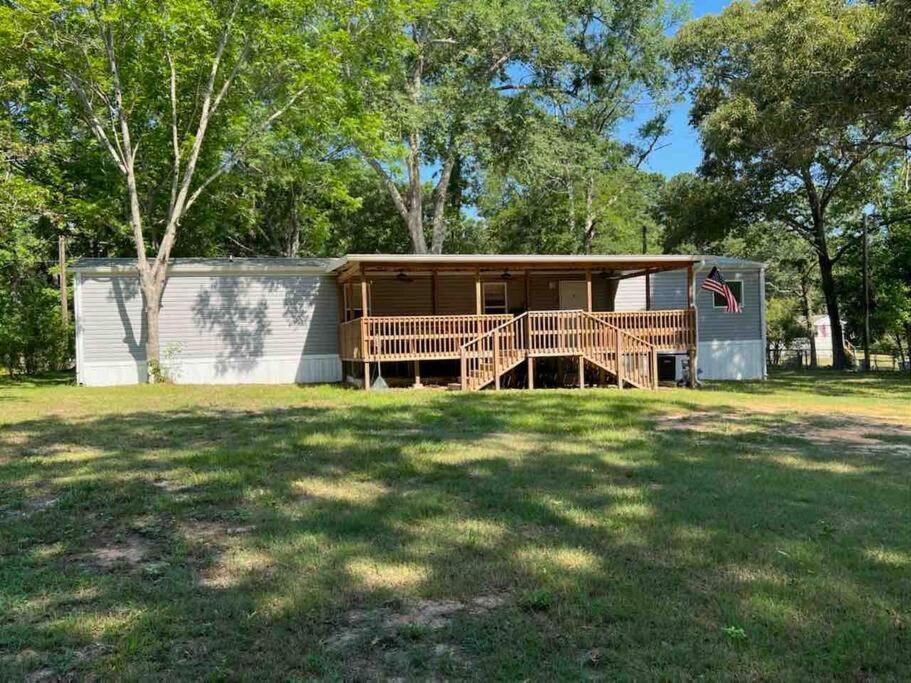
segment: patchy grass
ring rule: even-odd
[[[405,391],[373,395],[331,387],[134,387],[91,389],[69,386],[63,378],[0,385],[0,678],[254,678],[559,678],[910,679],[911,663],[911,391],[906,379],[827,374],[778,376],[766,383],[713,385],[702,391],[550,391],[467,394]]]

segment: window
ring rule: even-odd
[[[738,303],[742,306],[743,304],[743,285],[742,281],[736,280],[728,280],[727,283]],[[713,304],[714,308],[727,308],[727,303],[725,297],[719,293],[713,292]]]
[[[503,314],[507,313],[507,295],[505,282],[492,282],[488,283],[483,283],[483,299],[484,307],[483,309],[485,314]]]

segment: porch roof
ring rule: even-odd
[[[495,270],[561,270],[565,271],[604,270],[626,273],[654,272],[679,269],[706,264],[752,268],[763,267],[761,263],[724,257],[700,255],[652,255],[632,254],[610,255],[593,255],[483,254],[445,255],[429,254],[351,254],[340,259],[333,269],[342,281],[363,272],[412,270],[447,271]]]

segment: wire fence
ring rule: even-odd
[[[768,353],[768,366],[790,369],[801,369],[811,367],[809,351],[804,350],[773,350]],[[909,370],[909,362],[907,358],[903,358],[897,355],[878,353],[873,353],[870,357],[870,366],[872,371],[889,371],[900,372]],[[817,353],[817,367],[823,368],[832,366],[832,354]],[[860,367],[863,363],[863,353],[859,352],[855,357],[850,357],[855,367]]]

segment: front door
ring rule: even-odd
[[[559,281],[559,306],[561,310],[587,310],[587,283],[583,280],[564,281]]]

